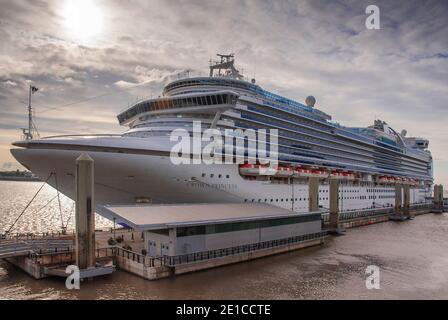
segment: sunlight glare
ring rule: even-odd
[[[77,38],[81,40],[88,40],[97,35],[102,31],[103,23],[103,14],[93,0],[66,0],[64,11],[65,26],[70,33]]]

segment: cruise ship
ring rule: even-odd
[[[75,182],[75,159],[83,152],[87,152],[95,161],[95,197],[98,212],[102,214],[102,205],[148,203],[267,203],[299,212],[308,212],[308,177],[320,177],[319,205],[323,210],[329,207],[328,177],[339,178],[341,182],[339,206],[341,211],[388,207],[394,204],[395,184],[411,185],[411,203],[423,203],[429,194],[433,179],[432,157],[428,147],[428,140],[416,137],[408,137],[406,131],[397,132],[383,120],[377,120],[369,127],[347,127],[332,121],[331,116],[316,108],[316,99],[311,96],[301,103],[265,90],[253,79],[247,82],[235,65],[234,55],[218,55],[218,60],[211,63],[209,76],[180,78],[166,85],[158,98],[139,101],[117,116],[119,124],[128,128],[122,135],[78,135],[28,139],[13,143],[12,154],[25,167],[45,181],[52,172],[57,178],[47,182],[74,200]],[[273,173],[259,161],[243,163],[236,162],[228,163],[177,165],[169,158],[175,142],[170,137],[173,131],[180,128],[192,134],[194,123],[199,121],[202,129],[213,128],[223,131],[227,129],[277,129],[278,163]]]

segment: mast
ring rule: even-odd
[[[31,103],[32,91],[32,87],[30,84],[29,91],[29,96],[28,113],[28,133],[27,140],[29,139],[33,139],[32,130],[32,108]]]
[[[216,76],[219,77],[226,77],[234,79],[242,80],[243,78],[239,71],[235,68],[234,63],[234,54],[232,53],[227,55],[223,54],[216,54],[221,59],[214,63],[211,60],[210,69],[210,77]],[[217,72],[215,75],[215,69]]]
[[[31,85],[29,87],[29,95],[28,114],[28,129],[23,129],[23,133],[25,137],[25,140],[31,140],[33,139],[34,125],[32,111],[33,113],[32,106],[32,102],[31,104],[32,99],[32,95],[39,90],[38,88]]]

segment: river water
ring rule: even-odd
[[[448,299],[448,215],[427,214],[405,222],[389,222],[348,230],[345,236],[329,238],[324,245],[243,263],[156,281],[148,281],[121,271],[93,281],[81,283],[81,289],[74,291],[67,290],[62,279],[46,279],[37,281],[3,261],[0,261],[0,299],[370,299]],[[41,184],[25,182],[0,182],[0,233],[8,228]],[[39,232],[47,230],[58,231],[61,221],[57,199],[43,213],[34,213],[57,193],[47,185],[36,203],[19,221],[17,230]],[[380,271],[380,289],[366,289],[366,267],[370,265],[378,266]],[[69,220],[69,230],[73,224],[72,202],[65,198],[61,200],[64,224]],[[110,222],[98,217],[97,226],[110,228]]]

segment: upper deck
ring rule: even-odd
[[[302,110],[312,113],[323,121],[331,120],[331,116],[317,109],[279,95],[273,93],[263,89],[258,85],[246,81],[224,77],[194,77],[173,81],[164,88],[163,95],[166,96],[173,96],[186,93],[195,92],[229,89],[249,94],[249,95],[263,99],[267,104],[274,103],[284,105],[292,109],[296,108]]]

